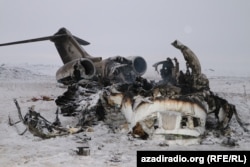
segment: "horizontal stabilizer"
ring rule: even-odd
[[[50,40],[66,36],[66,34],[59,34],[61,35],[56,35],[43,37],[31,39],[19,41],[12,42],[0,44],[0,46],[4,46],[11,45],[20,44],[24,43],[37,42],[41,41]]]
[[[84,45],[89,45],[90,43],[86,41],[75,36],[73,36],[79,44]]]
[[[36,42],[48,40],[54,40],[59,38],[68,36],[68,34],[59,34],[57,35],[49,36],[37,38],[25,40],[18,41],[6,43],[0,44],[0,46],[4,46],[11,45],[20,44],[27,43]],[[73,36],[79,44],[84,45],[89,45],[90,43],[75,36]]]

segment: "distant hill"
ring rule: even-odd
[[[56,67],[58,70],[58,67],[46,65],[31,65],[25,64],[17,65],[1,64],[0,67],[0,79],[1,81],[16,80],[39,80],[39,81],[53,78],[54,77],[55,79],[55,72]]]

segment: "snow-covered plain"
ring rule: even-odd
[[[9,126],[8,121],[9,115],[13,121],[18,121],[17,109],[12,99],[17,98],[24,116],[30,106],[35,105],[35,110],[50,121],[54,121],[55,113],[57,107],[54,101],[47,101],[39,100],[35,102],[31,100],[33,97],[40,98],[43,96],[48,96],[54,99],[58,96],[63,94],[67,90],[57,84],[55,78],[55,72],[58,66],[42,65],[31,65],[27,64],[15,66],[2,64],[0,67],[0,131],[0,167],[29,166],[65,167],[72,166],[127,166],[129,167],[136,166],[136,158],[137,150],[250,150],[250,132],[244,132],[233,116],[230,125],[232,131],[231,138],[237,142],[235,147],[224,146],[222,142],[226,139],[224,136],[216,135],[216,131],[210,131],[204,139],[201,144],[184,146],[182,145],[162,145],[162,141],[133,139],[125,133],[113,133],[105,124],[101,122],[97,125],[92,127],[91,131],[72,135],[58,137],[44,140],[34,136],[27,131],[23,136],[17,135],[26,128],[20,123],[15,126]],[[249,123],[250,117],[250,76],[221,76],[215,75],[215,72],[207,74],[203,72],[209,77],[211,90],[227,100],[231,103],[235,104],[239,115],[245,123]],[[69,117],[64,117],[60,115],[60,120],[64,126],[74,126],[76,123],[76,119]],[[80,156],[76,154],[77,147],[90,146],[90,156]]]

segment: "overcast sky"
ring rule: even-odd
[[[118,55],[123,56],[143,56],[148,62],[148,69],[153,71],[152,63],[166,59],[168,57],[172,58],[177,57],[184,69],[184,60],[180,51],[171,46],[171,42],[177,39],[189,47],[198,57],[202,66],[202,70],[207,69],[213,69],[217,71],[229,71],[250,75],[250,0],[70,0],[72,1],[64,0],[0,0],[0,43],[8,42],[52,35],[61,27],[65,27],[71,31],[71,33],[91,43],[90,45],[84,47],[87,52],[94,56],[101,56],[105,58]],[[0,47],[0,63],[7,63],[18,64],[22,63],[37,64],[63,64],[52,42],[48,41],[29,44]]]

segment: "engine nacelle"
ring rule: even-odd
[[[128,57],[114,56],[116,57],[111,57],[107,59],[103,60],[99,62],[95,62],[95,66],[97,71],[98,76],[101,76],[102,80],[102,82],[111,83],[131,83],[135,81],[136,77],[141,76],[146,72],[147,66],[146,62],[143,57],[138,56]]]
[[[95,76],[96,72],[96,69],[92,61],[88,59],[84,58],[80,58],[80,59],[73,60],[67,63],[60,68],[58,70],[56,73],[56,78],[59,83],[61,83],[66,84],[66,85],[71,83],[76,79],[74,75],[74,70],[76,69],[80,71],[80,78],[85,79],[91,79]]]
[[[141,76],[146,72],[147,68],[147,64],[144,58],[139,56],[132,56],[130,57],[126,57],[126,59],[131,60],[133,69],[135,73],[139,76]]]

